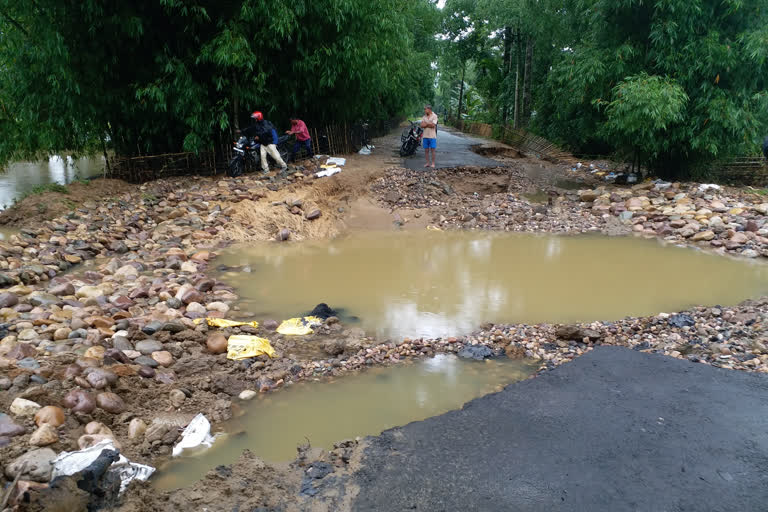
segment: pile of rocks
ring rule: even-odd
[[[710,248],[721,253],[730,253],[752,258],[768,255],[768,202],[763,196],[743,190],[691,183],[648,182],[632,186],[607,185],[575,192],[549,187],[549,201],[539,204],[529,201],[518,191],[530,189],[531,179],[514,169],[496,170],[492,172],[507,172],[511,181],[507,191],[487,194],[457,193],[446,184],[454,172],[476,174],[488,171],[481,169],[444,170],[442,174],[421,173],[399,169],[391,169],[372,186],[380,200],[390,205],[411,208],[429,208],[437,226],[448,229],[475,229],[526,232],[575,233],[600,232],[612,235],[621,235],[631,233]]]
[[[762,196],[737,190],[728,191],[718,186],[659,182],[648,182],[628,188],[610,187],[579,191],[578,198],[585,208],[602,217],[612,216],[619,219],[637,233],[712,247],[720,252],[736,253],[746,257],[768,256],[768,202]]]
[[[675,314],[664,313],[650,317],[630,318],[618,321],[571,325],[540,324],[536,325],[494,325],[467,337],[464,342],[503,346],[510,357],[529,358],[541,362],[543,369],[552,368],[584,353],[597,344],[624,346],[640,351],[658,353],[681,359],[727,368],[768,373],[768,312],[768,299],[760,299],[729,308],[698,308]]]
[[[373,182],[371,189],[384,203],[391,207],[421,208],[442,207],[448,204],[456,197],[461,197],[467,194],[473,197],[480,197],[486,195],[486,191],[520,192],[529,181],[523,172],[501,167],[491,168],[460,167],[456,168],[431,170],[422,172],[397,167],[388,169],[384,175]],[[478,189],[473,193],[472,188]]]
[[[0,365],[0,405],[5,412],[0,415],[0,454],[7,477],[14,478],[28,457],[33,459],[20,479],[41,482],[50,477],[50,461],[58,452],[82,449],[108,437],[131,458],[148,462],[157,454],[167,454],[191,413],[204,412],[214,423],[231,417],[231,398],[248,385],[243,377],[248,367],[226,360],[226,338],[231,334],[253,334],[247,327],[210,331],[203,317],[238,316],[237,297],[229,287],[205,274],[216,250],[226,246],[223,228],[231,222],[232,203],[262,198],[267,188],[280,188],[292,181],[247,177],[237,180],[190,179],[158,181],[119,198],[90,201],[65,216],[27,228],[0,245]],[[274,332],[275,322],[258,333],[269,337],[280,353],[291,344]],[[157,418],[165,409],[184,414],[172,427],[157,427]],[[257,365],[269,372],[274,362],[263,356]],[[330,325],[318,334],[318,338],[336,333]],[[293,366],[288,360],[277,359],[279,368]]]

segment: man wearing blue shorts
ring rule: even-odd
[[[424,108],[424,116],[422,117],[421,126],[423,129],[423,134],[422,138],[426,159],[426,163],[425,168],[435,168],[435,160],[436,144],[438,117],[432,110],[431,105],[426,105]],[[430,160],[430,152],[431,154],[431,163]]]

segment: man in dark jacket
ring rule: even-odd
[[[285,170],[287,166],[280,155],[276,145],[278,141],[277,139],[276,130],[272,124],[264,119],[262,112],[256,110],[251,116],[256,122],[241,132],[248,137],[254,137],[260,144],[260,148],[261,164],[263,172],[268,172],[269,168],[267,160],[267,153],[281,166],[281,170]]]

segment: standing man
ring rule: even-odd
[[[311,143],[311,138],[305,123],[296,116],[292,116],[290,119],[291,125],[291,129],[285,133],[291,135],[296,135],[296,141],[293,147],[291,157],[291,161],[295,161],[296,156],[301,147],[305,147],[308,157],[312,157],[313,153]]]
[[[277,132],[272,124],[264,119],[262,112],[256,111],[250,116],[256,121],[253,125],[243,130],[243,134],[247,136],[252,135],[260,144],[261,167],[264,173],[269,172],[269,166],[267,160],[267,153],[281,166],[281,170],[285,170],[288,167],[281,157],[277,148]]]
[[[422,138],[423,142],[423,147],[425,152],[426,160],[425,168],[435,168],[435,160],[436,144],[438,117],[432,110],[431,104],[424,107],[424,116],[422,117],[421,126],[424,129]],[[430,150],[432,156],[430,164]]]

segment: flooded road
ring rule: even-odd
[[[222,272],[218,277],[235,287],[244,301],[241,308],[257,319],[287,319],[309,310],[322,301],[360,319],[360,326],[378,336],[442,337],[469,333],[485,322],[527,323],[608,320],[676,311],[696,305],[731,305],[768,291],[768,266],[757,262],[722,257],[688,248],[663,245],[656,241],[630,237],[506,235],[470,232],[423,232],[414,233],[364,234],[331,241],[279,244],[271,243],[235,248],[223,254],[215,264],[241,268]]]
[[[67,184],[76,180],[99,176],[104,172],[104,158],[84,158],[74,159],[67,157],[54,156],[47,159],[35,162],[18,162],[10,164],[4,173],[0,173],[0,208],[4,209],[12,204],[14,200],[36,187],[53,183]]]
[[[532,374],[535,367],[524,362],[499,359],[482,362],[462,360],[452,355],[439,355],[431,359],[389,367],[371,368],[362,373],[326,382],[300,382],[274,394],[260,394],[253,401],[244,403],[245,415],[224,425],[227,436],[216,441],[211,449],[198,456],[184,457],[172,462],[153,478],[154,485],[163,489],[173,489],[194,483],[216,465],[233,463],[245,448],[268,462],[286,462],[295,458],[297,446],[309,441],[313,447],[332,448],[333,443],[359,436],[376,435],[387,429],[430,417],[458,408],[472,399],[500,390],[507,384],[524,379]]]

